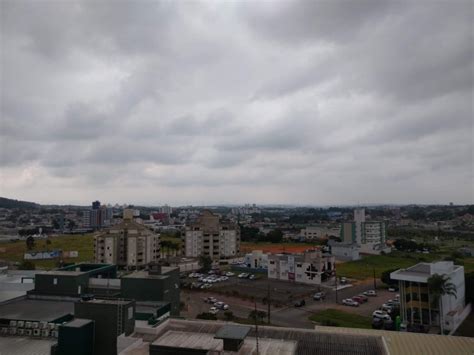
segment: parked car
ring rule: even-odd
[[[235,273],[231,272],[226,272],[225,276],[230,277],[235,275]]]
[[[209,311],[209,313],[213,314],[217,314],[219,312],[218,308],[214,307],[211,307]]]
[[[366,297],[365,299],[363,299],[359,296],[353,296],[352,299],[353,300],[360,304],[361,304],[367,301]]]
[[[368,302],[368,297],[364,296],[366,295],[360,294],[356,296],[360,298],[361,298],[361,299],[364,303],[367,302]]]
[[[384,320],[383,329],[388,330],[395,330],[395,322],[392,320]]]
[[[340,279],[340,283],[342,284],[346,284],[347,283],[347,279],[345,277],[341,277]]]
[[[349,306],[358,307],[359,305],[359,303],[351,299],[345,299],[341,302],[345,305]]]
[[[255,278],[256,278],[254,274],[250,274],[252,275],[249,275],[248,279],[251,280],[255,280]]]
[[[380,308],[383,312],[384,311],[388,313],[391,313],[393,311],[394,307],[391,307],[393,306],[387,304],[383,304]]]
[[[205,302],[213,304],[217,302],[218,300],[216,298],[212,297],[207,297],[205,300]]]
[[[301,307],[305,306],[305,301],[304,299],[296,302],[295,302],[294,306],[297,307]]]
[[[323,300],[324,300],[326,296],[325,292],[318,292],[313,295],[313,299],[318,301]]]
[[[372,328],[375,329],[382,329],[384,324],[384,320],[379,318],[373,318],[372,323]]]
[[[396,286],[390,286],[388,289],[389,292],[396,292],[400,289]]]
[[[372,314],[373,318],[376,318],[386,320],[391,320],[391,318],[386,312],[379,310],[375,310]]]
[[[224,310],[228,310],[229,308],[229,306],[223,302],[219,301],[221,302],[218,302],[214,303],[214,306],[219,309]]]
[[[375,290],[369,290],[364,292],[363,291],[363,295],[373,297],[377,296],[377,294]]]

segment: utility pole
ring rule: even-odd
[[[258,333],[258,320],[257,307],[256,300],[254,301],[255,313],[255,323],[256,341],[256,355],[260,354],[259,353]]]
[[[337,272],[335,269],[335,282],[336,298],[336,305],[338,302],[338,294],[337,279]]]
[[[376,278],[375,267],[373,267],[373,276],[374,280],[373,278],[374,284],[374,290],[376,290]]]
[[[270,284],[267,284],[267,301],[268,311],[267,309],[268,315],[268,323],[270,326],[270,313],[271,309],[270,292]]]

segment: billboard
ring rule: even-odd
[[[46,251],[32,252],[28,252],[24,253],[24,259],[27,260],[41,260],[58,258],[62,255],[60,250],[56,250],[54,251]]]

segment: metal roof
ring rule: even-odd
[[[35,300],[31,299],[21,299],[19,300],[0,305],[0,318],[20,320],[43,321],[51,322],[68,314],[74,314],[74,302],[68,301]]]
[[[68,327],[76,328],[80,328],[92,322],[94,322],[93,321],[89,319],[75,318],[75,319],[63,325],[63,326]]]
[[[225,325],[219,329],[215,335],[216,340],[217,339],[224,339],[243,340],[247,336],[251,329],[251,327],[240,326],[236,325]]]

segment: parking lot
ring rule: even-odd
[[[376,297],[368,297],[368,302],[362,303],[357,307],[346,306],[342,304],[343,299],[353,297],[373,288],[373,283],[369,280],[362,282],[358,282],[337,292],[337,304],[336,300],[336,293],[330,285],[323,285],[322,287],[270,279],[263,277],[253,280],[238,278],[237,274],[224,281],[213,283],[210,288],[201,290],[183,290],[183,300],[187,306],[185,316],[194,317],[200,313],[209,311],[210,305],[203,302],[204,297],[212,296],[229,305],[229,310],[233,312],[235,316],[246,318],[257,302],[257,309],[267,311],[267,305],[263,302],[270,290],[271,308],[271,322],[275,325],[300,327],[305,328],[312,328],[315,324],[308,320],[309,316],[328,308],[337,309],[345,312],[357,314],[371,318],[373,311],[379,308],[390,299],[394,299],[396,293],[378,288]],[[326,295],[325,300],[315,301],[312,296],[319,290],[325,291]],[[294,308],[294,303],[304,299],[306,304],[302,307]],[[219,312],[219,318],[223,318],[223,312]]]

